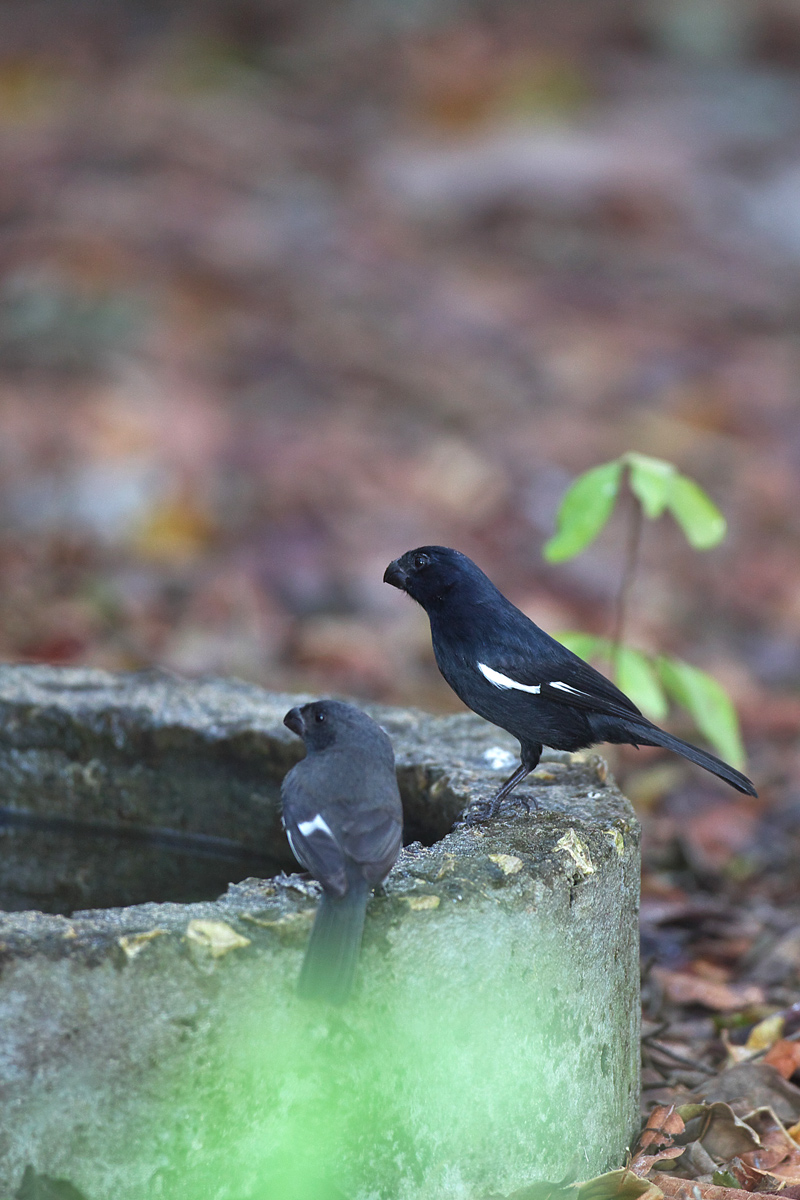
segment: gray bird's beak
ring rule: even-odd
[[[399,560],[393,560],[386,569],[383,577],[383,581],[401,590],[406,590],[407,576],[405,572],[399,565]]]
[[[294,706],[285,716],[283,722],[286,727],[302,738],[305,732],[305,728],[300,708]]]

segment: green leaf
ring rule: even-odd
[[[742,1186],[742,1182],[728,1170],[718,1170],[713,1173],[712,1179],[712,1183],[716,1186],[741,1190]]]
[[[548,562],[559,562],[574,557],[586,548],[602,530],[612,511],[618,493],[623,460],[615,460],[591,469],[578,477],[565,494],[558,512],[556,522],[557,533],[543,546],[543,555]]]
[[[556,635],[557,640],[582,659],[589,660],[596,658],[609,658],[610,650],[610,643],[608,639],[581,632],[569,631]]]
[[[715,680],[697,667],[677,659],[661,657],[657,661],[659,676],[669,694],[689,711],[698,728],[723,758],[734,766],[741,769],[746,762],[740,735],[737,715],[731,701],[723,687]]]
[[[666,716],[668,709],[667,699],[655,670],[648,658],[641,652],[626,646],[620,646],[616,657],[615,672],[615,683],[651,720],[660,721]]]
[[[646,516],[651,519],[656,519],[661,515],[669,502],[676,473],[676,469],[672,463],[633,452],[623,456],[629,467],[629,478],[631,490],[640,502]]]
[[[706,493],[692,480],[682,475],[676,475],[673,480],[668,503],[669,508],[693,548],[698,549],[709,549],[723,540],[727,531],[727,526],[724,516]]]

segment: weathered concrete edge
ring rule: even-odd
[[[80,913],[68,919],[32,913],[0,917],[0,965],[12,990],[22,997],[29,986],[48,1008],[51,1039],[42,1068],[72,1072],[76,1052],[74,1021],[67,1006],[56,1018],[54,1005],[73,985],[102,988],[151,1014],[151,1023],[129,1032],[130,1043],[117,1046],[133,1081],[151,1046],[161,1055],[200,1004],[221,1015],[224,996],[234,994],[244,978],[277,981],[281,990],[291,989],[316,900],[316,886],[295,875],[237,883],[218,901],[194,905],[156,904]],[[624,924],[610,941],[631,970],[617,981],[625,994],[621,1052],[630,1055],[630,1085],[635,1085],[638,1042],[636,1031],[635,923],[631,921],[638,887],[638,826],[626,800],[595,764],[546,767],[521,794],[537,801],[540,810],[449,834],[429,848],[409,847],[380,894],[371,902],[365,941],[365,959],[382,954],[381,938],[388,934],[398,948],[416,929],[453,928],[471,908],[524,913],[547,896],[546,911],[587,913],[595,883],[602,889],[605,915]],[[372,709],[390,728],[401,763],[432,805],[459,808],[492,792],[501,774],[483,766],[484,748],[515,745],[472,715],[430,719],[427,714]],[[230,684],[237,704],[260,704],[258,737],[269,741],[276,735],[298,755],[299,747],[281,725],[283,713],[298,697],[270,696],[246,685]],[[37,1014],[31,1008],[24,1018],[33,1058],[42,1053]],[[635,1117],[635,1098],[626,1091],[614,1130],[626,1129]],[[195,703],[198,689],[220,686],[169,681],[168,688],[186,690]],[[166,705],[176,736],[183,736],[179,714]],[[233,739],[252,736],[245,719]],[[79,1035],[89,1048],[94,1033],[87,1026]],[[228,701],[219,726],[232,719]],[[558,934],[560,921],[542,927]],[[80,687],[96,693],[90,679]],[[610,1156],[621,1149],[607,1144]]]
[[[68,720],[75,730],[123,746],[134,730],[154,731],[164,737],[191,732],[202,740],[220,743],[256,739],[265,751],[264,768],[279,776],[303,754],[299,740],[281,723],[285,711],[311,697],[272,693],[236,680],[185,681],[159,672],[119,675],[88,669],[0,666],[0,743],[26,747],[51,735]],[[537,809],[535,819],[525,816],[522,804],[514,818],[499,818],[488,825],[449,834],[432,847],[405,851],[385,886],[387,899],[415,892],[442,878],[442,860],[470,860],[476,889],[496,888],[503,872],[491,855],[502,855],[520,840],[527,848],[520,861],[525,864],[531,837],[536,845],[537,870],[551,871],[544,859],[567,852],[553,849],[565,837],[586,845],[590,859],[613,849],[638,847],[638,824],[629,804],[606,774],[601,758],[585,764],[545,764],[515,795]],[[213,919],[239,922],[259,910],[267,921],[296,920],[316,896],[318,886],[295,876],[235,885],[217,901],[190,905],[148,904],[122,909],[94,910],[67,918],[32,912],[0,915],[0,959],[37,952],[52,957],[79,955],[97,960],[98,955],[128,953],[119,939],[143,934],[155,928],[184,938],[188,921]],[[517,742],[472,714],[433,716],[422,711],[367,704],[363,707],[386,727],[394,742],[401,786],[421,798],[446,826],[466,807],[491,795],[504,773],[486,766],[486,755],[500,749],[516,754]],[[597,841],[597,826],[603,826],[603,847]]]

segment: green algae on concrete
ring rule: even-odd
[[[339,1011],[299,1002],[293,991],[318,891],[297,874],[234,883],[218,901],[141,905],[61,916],[22,912],[0,916],[0,1096],[8,1118],[0,1131],[0,1194],[17,1189],[25,1167],[70,1180],[92,1200],[161,1196],[171,1200],[257,1200],[345,1196],[355,1200],[471,1200],[570,1174],[583,1179],[622,1162],[636,1125],[638,1093],[638,830],[628,803],[594,765],[550,765],[521,792],[539,810],[445,835],[462,806],[491,792],[501,772],[489,769],[514,744],[472,715],[436,719],[408,710],[372,709],[393,737],[410,822],[434,844],[410,846],[370,906],[356,995]],[[295,699],[233,682],[188,683],[42,668],[4,668],[0,681],[0,783],[4,808],[36,803],[39,813],[122,820],[230,837],[248,845],[276,834],[278,783],[299,751],[280,721]],[[204,763],[229,763],[231,778],[220,772],[195,809],[192,796]],[[44,755],[67,780],[61,794],[52,771],[37,793],[34,768]],[[89,764],[102,788],[84,784]],[[142,776],[153,789],[154,816]]]

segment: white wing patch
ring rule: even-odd
[[[327,823],[321,815],[317,814],[313,819],[302,822],[298,822],[298,828],[301,834],[305,837],[309,837],[317,830],[322,832],[335,841],[333,833]]]
[[[506,676],[482,663],[477,663],[478,669],[490,683],[499,688],[505,690],[514,689],[533,694],[539,694],[541,689],[541,685],[526,685],[518,682]]]
[[[570,694],[586,696],[588,694],[570,686],[562,682],[553,681],[548,685]]]
[[[558,689],[569,694],[584,696],[589,694],[560,681],[552,681],[545,685],[526,685],[512,679],[482,663],[477,663],[478,669],[489,682],[500,689],[507,690],[513,689],[533,694],[540,694],[542,686],[547,686]]]

